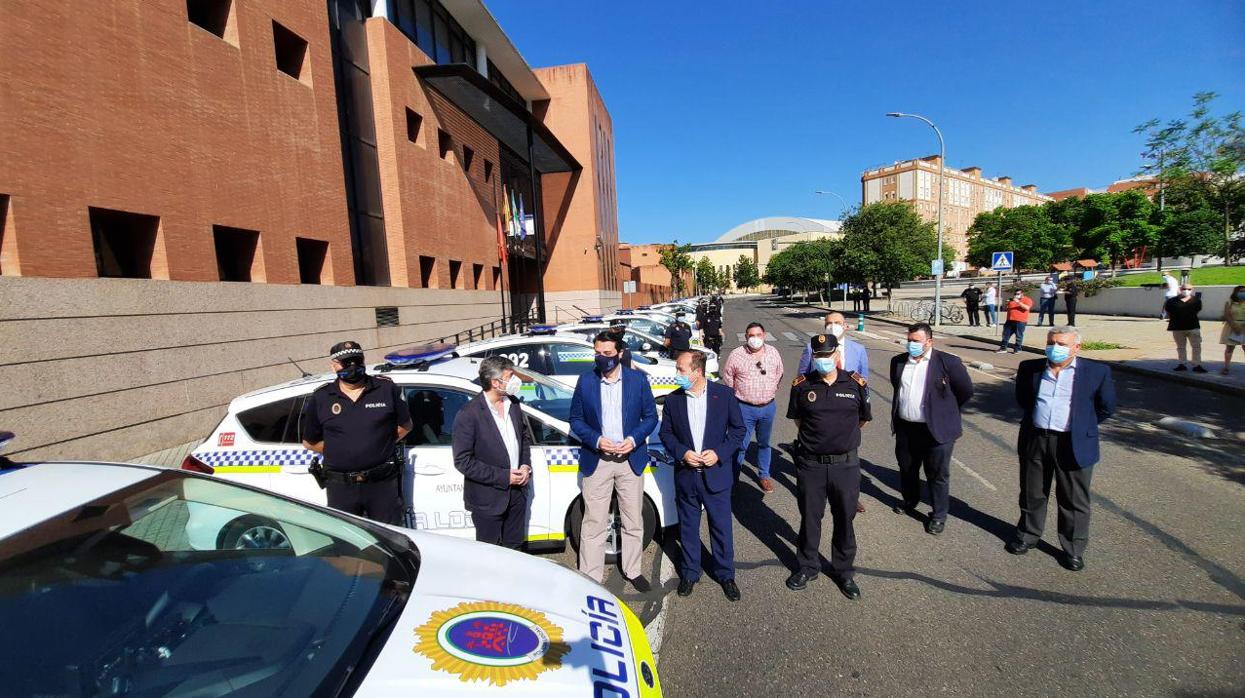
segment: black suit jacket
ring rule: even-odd
[[[926,424],[935,441],[940,444],[958,439],[962,433],[961,408],[973,395],[973,384],[960,358],[935,349],[928,360],[930,364],[926,374],[924,402]],[[910,357],[906,352],[893,357],[890,366],[890,379],[893,390],[892,411],[892,432],[899,412],[901,383],[904,366]]]
[[[509,500],[510,478],[509,456],[484,393],[479,393],[456,416],[453,427],[453,453],[455,466],[464,476],[464,501],[467,509],[473,513],[498,515],[504,511]],[[519,465],[531,465],[531,440],[524,422],[519,401],[515,398],[507,397],[511,404],[509,410],[519,442]]]

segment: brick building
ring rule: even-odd
[[[132,457],[205,434],[233,394],[290,377],[286,357],[321,363],[327,346],[338,338],[356,337],[375,357],[396,346],[434,339],[497,320],[540,316],[555,301],[597,310],[620,304],[612,125],[586,65],[531,69],[480,0],[330,0],[326,3],[265,0],[109,0],[52,4],[15,0],[1,4],[0,85],[0,327],[0,379],[13,388],[0,404],[0,421],[19,431],[18,451],[37,456]]]

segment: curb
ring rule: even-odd
[[[1195,387],[1230,396],[1245,397],[1245,388],[1229,385],[1201,381],[1173,373],[1144,368],[1130,364],[1126,361],[1094,359],[1087,357],[1127,373],[1153,378],[1180,385]],[[957,333],[944,328],[941,333],[996,346],[999,341],[975,335]],[[908,323],[878,316],[874,314],[866,314],[865,317],[872,321],[898,326],[906,327]],[[1021,351],[1044,356],[1042,351],[1022,345]]]

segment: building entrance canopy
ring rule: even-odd
[[[531,156],[533,168],[540,174],[578,171],[582,167],[545,125],[519,104],[467,64],[423,65],[413,69],[416,75],[475,121],[500,142],[526,161],[529,151],[529,132],[531,136]]]

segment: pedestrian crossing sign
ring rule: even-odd
[[[991,271],[1011,271],[1014,267],[1013,263],[1014,253],[1011,251],[992,252],[992,258]]]

